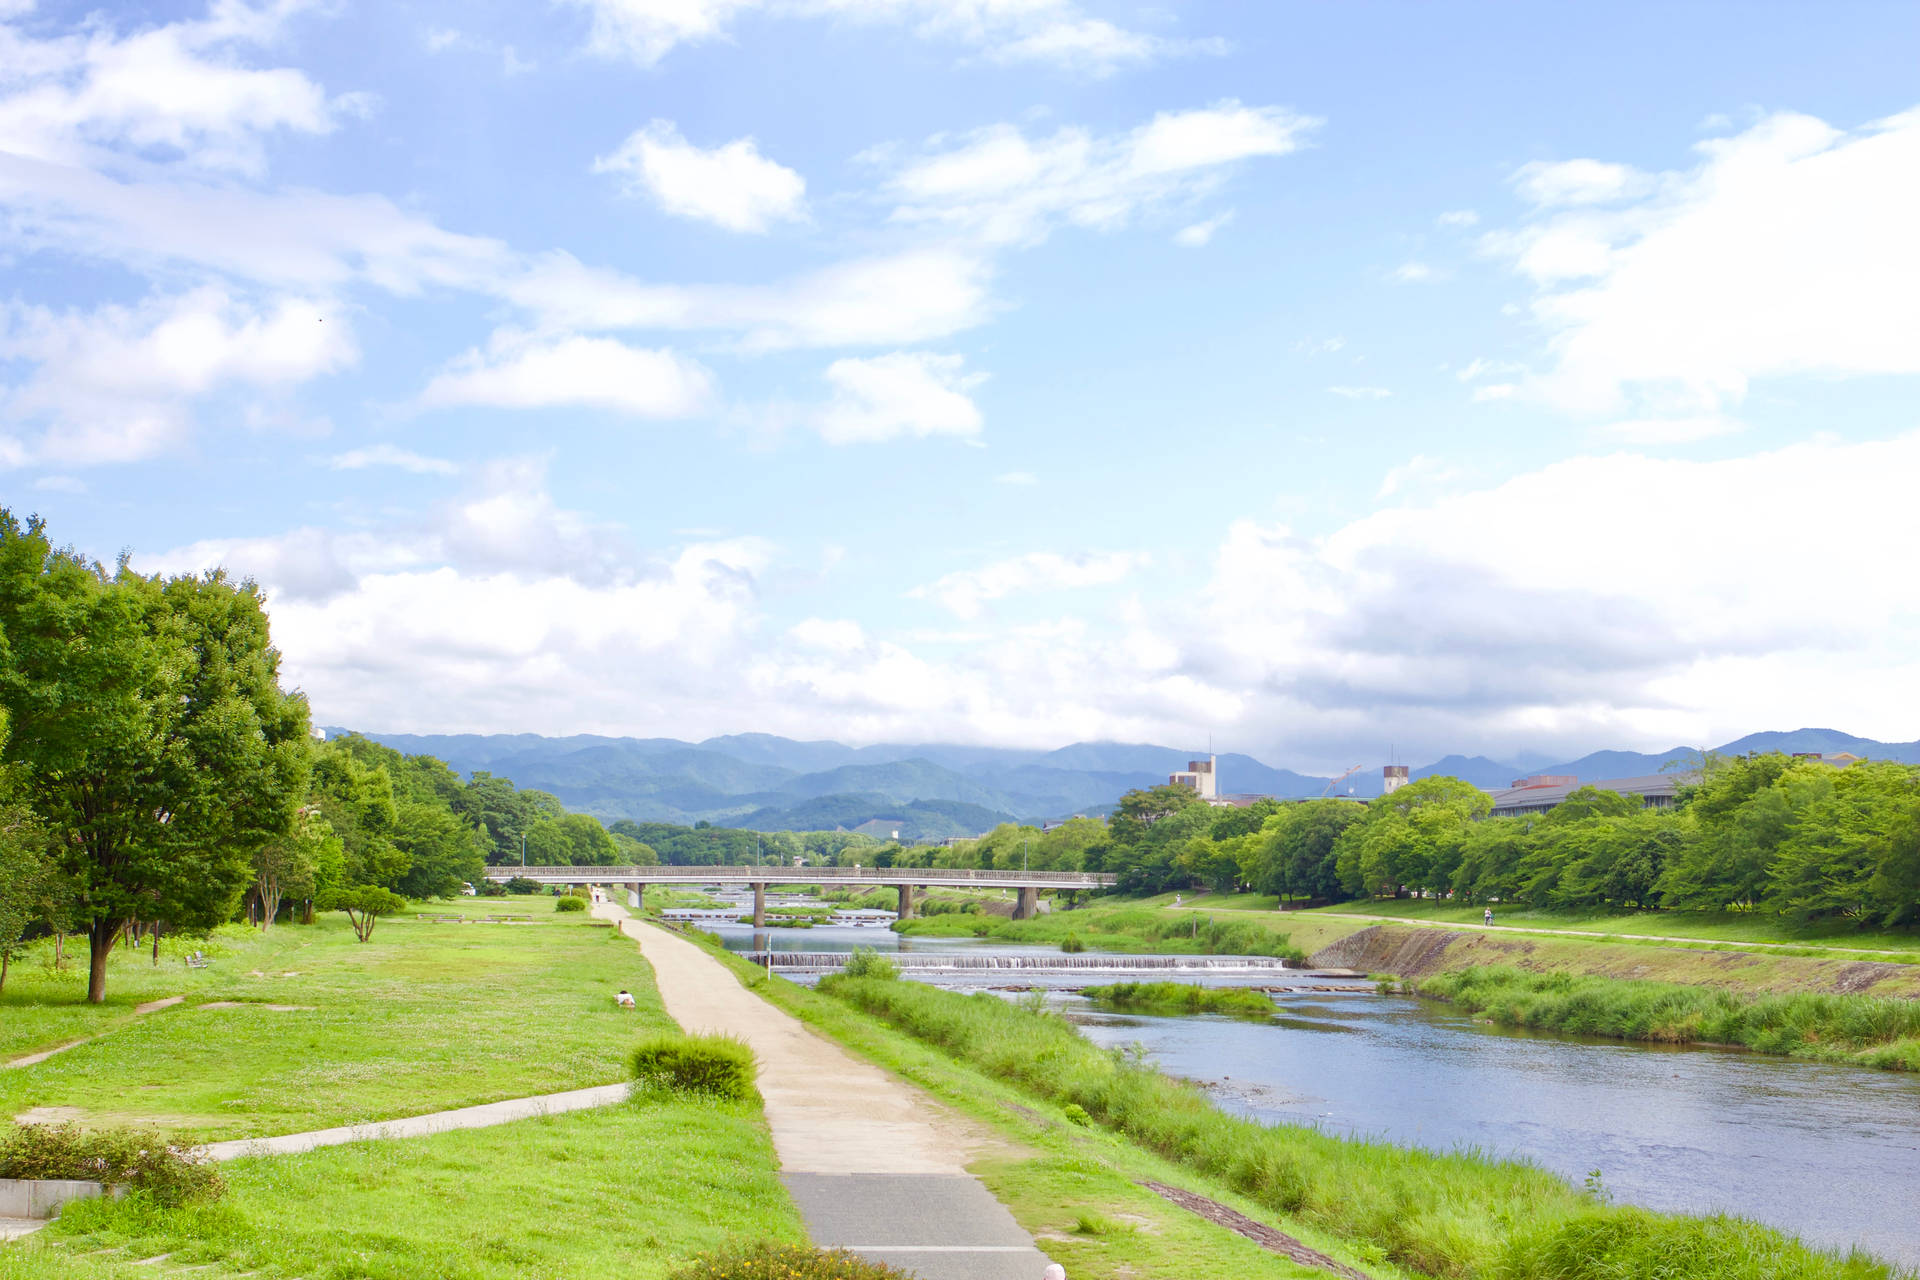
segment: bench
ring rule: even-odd
[[[201,952],[196,950],[185,957],[185,964],[190,969],[202,969],[208,967],[211,961]]]
[[[531,922],[533,916],[527,915],[492,915],[487,917],[488,922]]]

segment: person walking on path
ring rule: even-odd
[[[1485,909],[1484,916],[1484,924],[1490,926],[1493,924],[1494,914],[1491,907],[1489,906]]]

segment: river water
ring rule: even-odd
[[[1111,1014],[1062,989],[1050,999],[1095,1042],[1107,1046],[1141,1045],[1162,1070],[1200,1082],[1222,1106],[1253,1117],[1442,1150],[1473,1148],[1491,1156],[1526,1158],[1579,1183],[1594,1169],[1615,1199],[1669,1211],[1740,1213],[1831,1248],[1857,1247],[1920,1270],[1920,1077],[1723,1050],[1670,1048],[1499,1030],[1439,1004],[1329,988],[1354,982],[1296,977],[1167,974],[1177,979],[1309,988],[1275,995],[1276,1013],[1267,1023],[1211,1016],[1167,1017]],[[732,949],[842,951],[861,944],[883,950],[1045,952],[963,939],[908,939],[874,928],[751,929],[727,925],[716,929]],[[1024,973],[913,974],[952,989],[976,990],[1013,981],[1059,988],[1110,980],[1081,973],[1051,977]]]

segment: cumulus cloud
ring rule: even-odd
[[[630,192],[647,196],[665,212],[739,232],[763,233],[775,222],[804,218],[805,181],[798,173],[762,156],[753,138],[738,139],[713,149],[703,149],[686,141],[671,121],[655,120],[630,135],[618,150],[593,162],[595,172],[619,175]]]
[[[831,364],[824,375],[833,389],[832,401],[819,413],[817,426],[824,439],[836,444],[879,442],[903,436],[975,436],[982,428],[982,415],[968,393],[987,378],[983,373],[964,373],[964,357],[923,352],[898,352],[871,358],[844,358]]]
[[[1696,422],[1720,418],[1741,404],[1754,380],[1804,375],[1836,377],[1920,373],[1920,215],[1920,108],[1847,133],[1807,116],[1780,112],[1735,135],[1699,142],[1693,168],[1630,181],[1598,161],[1582,172],[1604,176],[1550,185],[1548,207],[1535,221],[1488,236],[1487,246],[1537,287],[1532,314],[1547,336],[1547,366],[1525,385],[1530,396],[1568,412],[1641,421],[1667,418]],[[1603,195],[1616,204],[1605,209],[1579,203]]]
[[[894,221],[964,230],[998,243],[1034,243],[1060,224],[1107,230],[1126,225],[1145,211],[1185,204],[1216,188],[1228,167],[1249,159],[1284,155],[1298,149],[1320,122],[1276,106],[1251,107],[1225,99],[1206,108],[1164,113],[1126,133],[1102,137],[1071,127],[1037,140],[1011,124],[997,124],[956,138],[936,137],[888,177],[883,190],[895,203]]]
[[[1359,400],[1376,400],[1391,397],[1391,389],[1373,386],[1333,385],[1326,388],[1329,393],[1348,399]]]
[[[211,286],[176,295],[152,297],[137,305],[62,311],[18,304],[0,309],[0,358],[31,363],[34,372],[0,394],[0,420],[38,436],[15,457],[76,464],[132,461],[150,456],[185,438],[191,425],[194,402],[238,386],[278,393],[354,363],[358,353],[344,310],[324,300],[287,297],[257,302]]]
[[[1646,193],[1653,186],[1653,178],[1628,166],[1585,159],[1560,162],[1534,162],[1524,165],[1514,173],[1513,180],[1517,192],[1532,204],[1543,207],[1608,203]]]
[[[936,582],[911,589],[909,597],[935,600],[961,619],[977,618],[987,603],[1010,595],[1111,584],[1120,581],[1151,561],[1145,553],[1122,552],[1065,554],[1033,552],[974,569],[947,574]]]
[[[181,160],[198,167],[253,173],[263,168],[262,137],[281,131],[314,134],[329,132],[341,116],[364,107],[362,98],[332,97],[300,71],[288,68],[255,69],[242,64],[243,53],[276,37],[292,13],[309,6],[297,2],[255,6],[239,0],[209,3],[205,16],[124,33],[97,16],[83,33],[39,38],[20,25],[0,22],[0,63],[9,68],[0,99],[0,150],[24,157],[66,163],[96,163],[117,153]]]
[[[1209,244],[1215,233],[1222,227],[1232,221],[1234,215],[1233,211],[1229,210],[1219,215],[1187,226],[1176,232],[1173,238],[1174,242],[1181,247],[1198,248]]]
[[[1183,39],[1130,30],[1086,14],[1071,0],[799,0],[565,0],[590,12],[589,50],[601,56],[626,60],[651,68],[676,47],[728,38],[736,19],[749,13],[788,18],[832,18],[858,23],[902,25],[920,38],[952,42],[970,49],[989,62],[1005,65],[1039,63],[1097,77],[1171,56],[1224,53],[1227,45],[1218,39]]]
[[[713,375],[700,363],[671,350],[635,348],[614,339],[577,336],[551,337],[501,329],[494,334],[486,351],[470,349],[435,376],[421,393],[418,402],[425,407],[476,406],[527,409],[565,406],[601,409],[644,418],[686,417],[700,411],[712,400]]]

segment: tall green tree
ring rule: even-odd
[[[72,887],[74,913],[90,937],[89,1001],[105,1000],[108,957],[127,923],[146,920],[189,932],[208,929],[228,918],[253,876],[252,854],[259,844],[287,830],[306,783],[307,710],[303,699],[283,693],[260,594],[251,583],[232,583],[220,572],[168,580],[137,574],[123,562],[114,571],[51,544],[39,519],[24,524],[0,510],[0,701],[12,721],[4,761],[18,767],[25,801],[48,832],[56,867]]]

